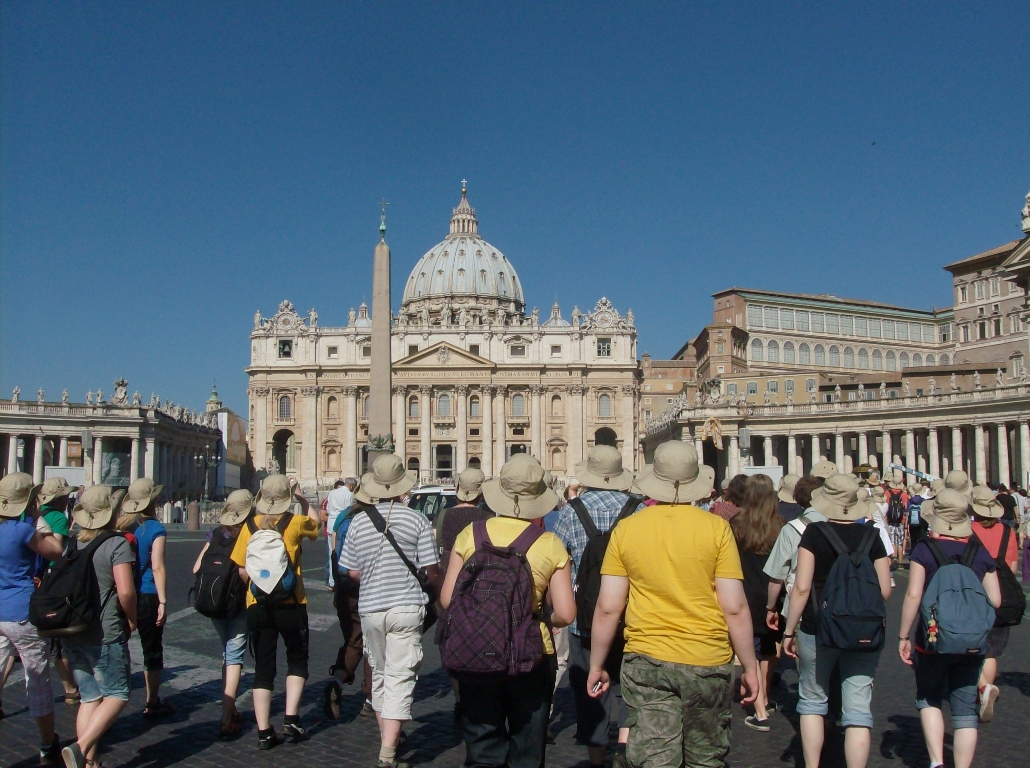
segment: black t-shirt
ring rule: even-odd
[[[814,524],[807,527],[800,540],[799,547],[807,550],[814,555],[815,561],[812,590],[804,610],[800,624],[801,631],[807,634],[815,634],[817,606],[820,601],[821,592],[830,571],[837,558],[837,553],[826,537],[819,529],[822,524]],[[872,524],[845,523],[841,524],[828,522],[851,552],[858,549],[867,530],[873,527],[875,536],[870,552],[870,558],[873,562],[887,556],[881,537]]]
[[[1014,498],[1008,493],[999,493],[996,498],[998,502],[1002,505],[1004,512],[1001,519],[1008,522],[1015,523],[1017,519],[1017,504]]]
[[[778,512],[785,521],[789,522],[801,516],[805,512],[801,505],[794,502],[785,502],[779,499],[778,504]]]
[[[738,549],[743,575],[743,582],[745,593],[752,619],[753,627],[753,633],[757,636],[768,634],[769,630],[765,623],[766,605],[768,597],[768,588],[769,578],[763,570],[769,555],[763,555],[741,549],[738,542]]]

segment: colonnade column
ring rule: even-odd
[[[433,464],[432,460],[431,439],[431,405],[432,389],[431,385],[419,385],[420,399],[420,477],[425,478]]]
[[[979,424],[973,424],[974,436],[974,444],[976,468],[975,466],[976,482],[981,484],[987,482],[987,476],[986,455],[984,437],[984,427]]]
[[[1020,477],[1016,480],[1019,486],[1024,487],[1027,483],[1027,478],[1030,473],[1030,424],[1022,420],[1019,425],[1020,445],[1020,462],[1021,472]]]
[[[787,442],[787,463],[786,472],[789,474],[802,474],[798,471],[797,464],[797,459],[795,435],[789,433],[786,438]]]
[[[739,473],[740,455],[738,435],[735,434],[729,437],[729,448],[727,466],[727,472],[730,477],[734,476]]]
[[[765,466],[773,466],[776,462],[774,454],[772,435],[765,435],[763,441],[764,460]]]
[[[488,477],[493,476],[493,407],[492,402],[493,386],[483,386],[481,390],[482,446],[481,469]]]
[[[541,396],[545,388],[538,384],[530,385],[531,401],[531,408],[530,412],[531,422],[530,426],[531,430],[531,453],[543,466],[544,461],[541,444],[542,427]]]
[[[698,456],[699,463],[703,463],[703,444],[701,434],[701,425],[694,426],[693,437],[694,446]]]
[[[835,443],[834,450],[835,462],[838,467],[838,472],[845,473],[844,435],[841,431],[835,431]]]
[[[130,466],[130,482],[133,482],[139,478],[140,454],[140,437],[132,437],[131,443]]]
[[[951,436],[952,470],[962,470],[964,465],[963,462],[962,439],[962,428],[959,426],[953,426],[951,429]]]
[[[858,433],[858,456],[860,465],[864,465],[868,464],[869,457],[868,446],[868,437],[866,432],[862,431]]]
[[[94,440],[94,444],[92,460],[93,464],[92,468],[93,479],[93,483],[97,484],[101,483],[103,456],[103,437],[97,435]]]
[[[905,465],[911,468],[915,468],[917,464],[916,450],[915,445],[915,435],[913,429],[905,429]]]
[[[467,452],[467,405],[468,385],[459,384],[454,387],[455,396],[457,441],[454,472],[455,476],[460,472],[467,468],[468,461]]]
[[[407,388],[403,385],[393,385],[391,389],[394,398],[393,413],[394,426],[393,427],[395,450],[396,454],[406,457],[406,400]]]
[[[68,452],[69,440],[68,436],[60,436],[58,467],[68,467]]]
[[[346,386],[342,388],[343,404],[342,412],[344,416],[344,439],[343,462],[342,466],[345,474],[351,476],[357,476],[359,464],[359,449],[357,445],[357,388],[352,386]]]
[[[810,437],[810,455],[811,467],[814,468],[816,464],[818,464],[821,459],[820,455],[821,453],[821,437],[817,434],[812,434]]]
[[[623,461],[624,467],[634,471],[638,436],[635,425],[637,409],[637,388],[633,385],[622,386],[623,418]]]
[[[157,484],[156,471],[157,467],[156,462],[156,440],[152,437],[147,437],[145,440],[144,476],[151,478]]]
[[[892,442],[890,430],[883,429],[881,436],[883,461],[881,468],[881,473],[886,473],[887,467],[893,461],[892,448]],[[886,474],[881,475],[886,479]]]
[[[942,475],[941,471],[937,428],[932,426],[928,429],[927,438],[927,446],[929,462],[928,473],[936,477],[940,477]]]
[[[44,437],[37,434],[34,438],[33,470],[32,474],[34,483],[38,484],[43,482],[43,477],[44,473],[43,468],[44,457],[43,446]]]
[[[998,482],[1008,487],[1010,483],[1009,450],[1007,425],[1004,421],[997,425],[998,465]]]
[[[18,436],[13,434],[10,434],[8,440],[9,445],[8,452],[7,473],[10,474],[18,471],[17,460]]]
[[[495,388],[497,396],[494,406],[497,411],[496,433],[497,449],[495,457],[495,466],[493,474],[497,476],[507,457],[506,443],[507,439],[507,386],[501,384]]]

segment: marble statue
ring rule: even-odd
[[[97,405],[105,404],[104,395],[103,391],[99,388],[96,395],[96,401]]]
[[[42,387],[37,390],[37,404],[43,404],[45,400],[44,390]]]
[[[880,384],[879,389],[880,394],[879,395],[881,400],[887,399],[887,390],[886,383],[882,381]]]
[[[903,379],[903,393],[905,397],[910,397],[911,395],[910,381],[907,379]]]
[[[768,389],[764,392],[763,401],[764,405],[770,405],[771,401],[771,393]]]
[[[974,381],[974,388],[978,390],[983,388],[979,371],[974,371],[973,379]]]
[[[958,391],[956,372],[952,372],[949,381],[949,388],[952,393]]]
[[[318,315],[315,309],[313,308],[309,310],[308,317],[308,321],[309,327],[316,327],[317,325]]]
[[[834,402],[840,402],[841,398],[841,388],[839,384],[836,384],[834,388]]]
[[[12,393],[11,402],[15,403],[19,402],[20,398],[21,391],[19,386],[14,386]]]
[[[634,326],[634,314],[632,309],[628,309],[626,316],[626,323],[630,326]]]
[[[928,380],[929,395],[932,396],[936,395],[937,387],[935,379],[932,377]]]
[[[61,402],[66,405],[69,404],[70,399],[69,394],[67,389],[62,390],[62,397]]]
[[[1019,378],[1019,382],[1022,384],[1026,384],[1028,376],[1027,370],[1024,366],[1020,371]]]
[[[786,393],[786,405],[793,405],[793,390],[788,390]]]
[[[132,403],[133,407],[140,407],[142,404],[142,398],[141,394],[137,391],[135,391],[132,398]]]
[[[864,399],[864,394],[865,388],[863,383],[859,381],[858,388],[858,393],[859,393],[858,397],[860,400]]]
[[[262,325],[262,317],[260,309],[255,312],[254,317],[254,329],[260,329]]]
[[[351,308],[348,313],[348,327],[353,327],[355,324],[357,315],[355,309]]]
[[[463,327],[466,326],[468,318],[467,309],[464,307],[460,307],[458,315],[458,321],[459,325]]]
[[[1022,228],[1024,232],[1030,231],[1030,192],[1027,193],[1025,204],[1021,212],[1022,216]]]
[[[115,390],[114,394],[112,396],[112,404],[122,406],[128,405],[127,382],[123,377],[114,382]]]
[[[702,406],[704,396],[700,388],[695,390],[694,401],[696,407]]]
[[[160,398],[156,394],[152,392],[149,405],[150,409],[154,410],[160,407]]]
[[[94,399],[94,394],[91,388],[87,393],[85,398],[86,404],[92,406],[94,402],[93,397]]]
[[[267,469],[268,474],[271,475],[280,474],[280,466],[278,461],[275,457],[271,457],[268,462]]]
[[[810,403],[815,404],[817,401],[817,390],[814,386],[808,390],[809,393]]]
[[[580,327],[581,323],[582,316],[582,312],[579,310],[578,305],[574,305],[574,308],[571,315],[572,321],[572,327]]]
[[[539,308],[534,307],[531,314],[531,326],[539,326]]]
[[[994,388],[999,388],[1003,386],[1003,370],[999,367],[996,371],[994,383]]]

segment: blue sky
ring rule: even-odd
[[[668,357],[711,318],[711,293],[731,285],[831,293],[925,308],[950,304],[949,277],[940,266],[1020,236],[1019,211],[1030,184],[1030,56],[1025,3],[695,4],[63,3],[3,2],[0,20],[0,392],[47,390],[49,400],[67,386],[75,400],[123,375],[133,388],[200,408],[215,378],[225,403],[245,413],[248,335],[256,308],[268,316],[287,297],[303,312],[315,306],[322,325],[345,324],[348,309],[368,300],[380,198],[388,198],[395,304],[413,263],[444,236],[464,176],[485,238],[505,253],[519,272],[529,305],[590,308],[602,294],[636,315],[641,351]]]

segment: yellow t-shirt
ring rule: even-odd
[[[729,663],[733,656],[726,622],[714,591],[715,578],[743,579],[736,543],[728,523],[720,517],[690,505],[659,505],[642,509],[619,523],[612,534],[601,571],[602,575],[628,577],[630,590],[626,619],[626,652],[644,654],[661,661],[697,666],[715,666]]]
[[[554,572],[564,567],[570,561],[570,557],[563,544],[553,533],[544,532],[530,548],[526,554],[532,572],[534,584],[534,611],[540,614],[544,595]],[[496,517],[487,520],[487,530],[491,541],[495,546],[503,547],[512,543],[530,523],[524,520],[504,517]],[[470,558],[475,550],[473,526],[469,524],[456,538],[452,552],[457,552],[464,562]],[[549,655],[555,652],[550,630],[542,620],[540,623],[545,653]]]
[[[319,531],[318,523],[306,515],[294,514],[283,535],[284,543],[287,553],[294,568],[296,579],[295,595],[296,603],[306,604],[306,596],[302,574],[301,553],[301,543],[303,539],[316,539]],[[244,524],[233,550],[231,557],[234,563],[241,567],[246,567],[246,551],[251,535],[248,525]],[[246,594],[246,602],[247,608],[257,602],[248,587]],[[260,531],[263,515],[257,515],[253,521]]]

